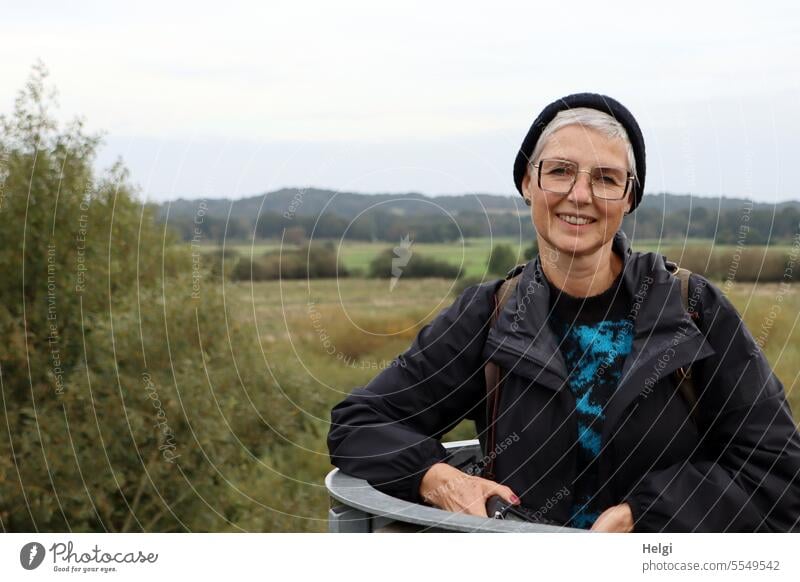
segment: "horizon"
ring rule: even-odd
[[[434,196],[483,191],[513,196],[512,164],[518,148],[534,117],[550,102],[569,93],[588,91],[611,95],[635,115],[646,139],[648,172],[645,187],[650,192],[700,192],[699,196],[727,196],[772,203],[785,200],[785,186],[793,184],[793,153],[800,150],[800,75],[793,56],[800,53],[800,5],[786,1],[769,5],[745,4],[726,10],[723,27],[716,6],[677,0],[667,8],[625,0],[610,7],[583,0],[571,4],[567,15],[561,5],[512,2],[503,11],[488,11],[479,3],[461,2],[456,11],[445,4],[414,2],[389,10],[365,1],[348,0],[335,4],[304,1],[273,6],[230,0],[221,11],[185,1],[166,4],[144,0],[134,7],[86,0],[67,4],[46,0],[34,5],[16,4],[5,9],[0,26],[0,55],[5,81],[0,87],[0,111],[8,111],[36,59],[42,59],[60,96],[59,119],[85,118],[87,130],[107,132],[96,163],[102,169],[121,156],[147,201],[224,196],[234,199],[291,185],[325,184],[336,192],[419,192]],[[618,35],[620,20],[637,22]]]
[[[260,193],[245,195],[236,198],[215,196],[208,196],[200,198],[194,197],[179,197],[158,201],[146,201],[162,205],[167,203],[181,201],[229,201],[233,202],[266,196],[283,191],[309,191],[313,190],[341,194],[351,194],[367,196],[394,196],[415,195],[433,198],[444,197],[477,196],[493,196],[514,199],[521,199],[521,195],[517,193],[509,194],[486,192],[442,193],[432,194],[416,191],[380,192],[363,192],[338,190],[316,186],[300,187],[292,187],[288,186]],[[700,198],[709,200],[714,199],[737,200],[749,201],[758,204],[764,204],[772,206],[777,206],[782,204],[795,203],[800,204],[800,198],[792,198],[774,201],[761,201],[740,196],[695,194],[689,193],[665,192],[644,192],[643,197],[652,196],[661,196],[665,195],[681,197]]]

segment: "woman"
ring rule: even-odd
[[[515,185],[530,206],[540,254],[524,266],[515,290],[493,327],[490,322],[499,281],[473,286],[421,330],[412,346],[391,366],[333,408],[328,444],[333,464],[392,496],[485,517],[485,502],[492,494],[525,506],[552,522],[599,531],[787,531],[800,529],[800,439],[781,385],[736,311],[720,290],[699,274],[690,275],[689,313],[684,309],[679,282],[659,254],[633,252],[620,228],[624,214],[633,212],[642,199],[646,167],[644,142],[637,122],[625,107],[607,96],[577,93],[558,100],[542,110],[524,139],[514,165]],[[447,464],[447,453],[438,440],[464,418],[474,419],[485,449],[487,399],[483,367],[490,360],[505,372],[494,422],[495,441],[506,446],[492,449],[495,480],[467,474]],[[694,404],[681,397],[674,372],[690,366],[698,401]]]

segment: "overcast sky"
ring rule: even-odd
[[[796,3],[576,2],[357,2],[166,3],[162,1],[127,3],[42,1],[5,6],[0,20],[1,110],[9,111],[36,58],[44,60],[59,91],[61,117],[84,116],[90,128],[107,132],[99,162],[105,166],[121,155],[147,199],[241,197],[285,187],[309,186],[359,192],[514,193],[511,169],[515,153],[534,116],[553,99],[577,91],[603,92],[618,99],[635,114],[644,132],[648,153],[647,191],[750,197],[761,202],[800,199],[796,158],[800,150],[800,11]]]

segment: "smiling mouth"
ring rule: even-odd
[[[557,214],[557,217],[564,222],[574,226],[580,226],[590,224],[597,221],[596,219],[589,217],[583,217],[575,215],[567,214]]]

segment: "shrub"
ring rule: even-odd
[[[3,227],[0,231],[0,327],[4,340],[0,348],[5,435],[0,441],[0,522],[4,531],[213,531],[272,528],[272,508],[298,511],[311,494],[284,478],[280,485],[264,489],[269,472],[317,481],[329,465],[321,459],[299,473],[282,459],[293,457],[295,437],[311,449],[311,439],[320,440],[319,422],[297,412],[298,384],[275,385],[287,372],[266,375],[260,347],[238,322],[229,326],[219,286],[200,286],[195,296],[192,254],[155,223],[152,208],[137,201],[123,166],[116,164],[106,176],[96,177],[93,165],[98,139],[84,134],[78,121],[63,131],[51,116],[44,67],[38,66],[10,116],[0,118],[0,171]],[[269,454],[275,459],[267,470],[261,459]]]
[[[225,279],[229,278],[236,267],[241,257],[241,253],[237,250],[233,248],[220,247],[202,254],[199,261],[202,268],[207,269],[212,278],[216,280]]]
[[[271,251],[259,257],[241,259],[231,273],[231,279],[242,281],[259,281],[285,279],[299,279],[345,277],[349,276],[347,269],[341,264],[337,270],[337,254],[332,245],[325,245],[311,244],[296,250]]]
[[[457,279],[463,275],[461,268],[446,262],[414,253],[406,260],[400,261],[392,249],[388,249],[375,257],[370,264],[369,271],[372,278],[389,278],[393,277],[414,278],[422,278],[433,277]]]
[[[488,262],[488,272],[495,275],[503,276],[512,268],[517,264],[517,256],[509,245],[501,244],[493,247]]]

